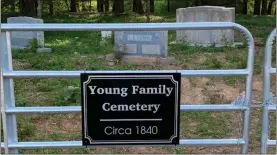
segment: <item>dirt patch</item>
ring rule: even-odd
[[[218,100],[224,100],[221,102],[230,102],[230,103],[238,96],[242,93],[242,92],[239,86],[235,88],[230,86],[226,84],[222,81],[221,80],[217,81],[212,80],[208,78],[192,78],[190,79],[186,78],[182,78],[181,85],[181,103],[184,104],[205,104],[203,103],[212,104],[210,103],[206,103],[212,99],[210,98],[218,97],[217,101]]]
[[[218,82],[214,82],[214,85],[210,85],[208,89],[209,92],[217,92],[223,96],[224,96],[224,100],[227,101],[231,102],[238,96],[243,92],[239,91],[241,90],[230,86],[226,84],[221,81],[216,81]]]
[[[81,122],[81,117],[78,115],[67,115],[69,116],[65,119],[61,121],[59,121],[58,126],[60,126],[60,133],[66,134],[69,133],[80,132],[81,130],[81,126],[82,126]]]
[[[201,78],[193,79],[191,82],[190,80],[186,78],[182,78],[181,83],[181,104],[204,104],[207,99],[208,98],[204,95],[203,90],[204,90],[203,86],[205,86],[208,80],[205,78]]]
[[[21,61],[13,59],[12,63],[13,61],[13,66],[14,70],[22,70],[27,69],[31,67],[31,64],[28,63],[20,60]]]
[[[128,148],[126,152],[126,153],[131,154],[161,154],[170,153],[169,151],[164,148],[150,147],[131,147],[133,148]]]
[[[38,138],[45,137],[49,138],[49,140],[51,140],[51,136],[49,135],[53,135],[53,133],[57,134],[58,137],[54,137],[54,138],[58,138],[59,140],[63,139],[65,140],[69,140],[67,139],[62,137],[70,137],[70,135],[76,135],[76,133],[81,135],[81,119],[80,115],[74,114],[68,114],[70,115],[66,115],[55,117],[49,117],[42,119],[42,118],[38,116],[33,118],[33,120],[36,124],[37,127],[36,136],[37,134],[36,139]]]
[[[255,77],[253,80],[253,89],[252,87],[253,91],[253,100],[255,100],[259,102],[261,102],[262,99],[263,85],[262,77]]]

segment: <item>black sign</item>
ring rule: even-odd
[[[143,74],[84,74],[81,74],[82,116],[83,130],[83,145],[153,145],[167,145],[175,145],[179,144],[179,129],[180,99],[180,83],[181,75],[178,73],[165,73]]]

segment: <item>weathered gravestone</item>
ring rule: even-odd
[[[115,47],[116,51],[122,54],[125,61],[133,63],[162,63],[169,59],[167,58],[168,40],[168,31],[117,31],[115,32],[114,33],[114,37]],[[132,61],[138,61],[136,62],[130,62]]]
[[[11,34],[11,47],[14,49],[26,49],[32,40],[37,40],[38,47],[37,52],[51,52],[51,48],[44,48],[44,32],[42,31],[12,31]],[[40,24],[44,22],[42,21],[44,20],[30,17],[9,17],[7,20],[8,23],[14,24],[18,23],[35,24]]]
[[[112,37],[112,31],[101,31],[101,36],[102,40],[108,39]]]
[[[115,31],[115,46],[117,51],[121,52],[125,55],[129,55],[148,56],[155,56],[166,57],[167,55],[168,31],[129,31],[121,32],[117,31],[116,33]]]
[[[199,6],[197,7],[180,8],[176,10],[176,15],[177,21],[178,23],[187,22],[235,22],[235,8],[229,8],[214,6]],[[225,29],[227,30],[182,30],[176,31],[176,39],[177,41],[186,42],[191,45],[204,46],[210,46],[214,45],[218,47],[219,46],[232,45],[234,42],[234,30],[230,29]]]

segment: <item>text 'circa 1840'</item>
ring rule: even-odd
[[[179,144],[179,119],[180,81],[181,75],[177,73],[165,73],[145,74],[139,73],[141,74],[81,74],[82,115],[83,127],[83,145],[103,145],[122,144],[126,145],[143,144]]]

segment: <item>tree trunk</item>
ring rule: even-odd
[[[93,10],[92,9],[91,2],[93,1],[89,0],[89,11]]]
[[[12,0],[11,9],[11,10],[14,14],[16,12],[15,7],[16,7],[15,2],[15,0]]]
[[[37,11],[38,5],[38,0],[34,0],[35,6],[35,14],[37,17],[38,13],[38,9]]]
[[[199,0],[195,0],[194,2],[194,6],[199,6],[200,4]]]
[[[42,2],[43,1],[39,0],[36,2],[38,3],[37,10],[37,16],[38,18],[42,18]]]
[[[254,7],[254,15],[260,15],[261,10],[260,6],[261,8],[261,0],[255,0]]]
[[[243,0],[243,14],[246,15],[247,15],[248,8],[247,4],[248,6],[248,0]]]
[[[104,0],[97,0],[97,8],[98,12],[104,12],[103,3],[104,5]]]
[[[262,9],[261,14],[264,15],[267,13],[267,0],[262,0]]]
[[[107,13],[109,12],[109,0],[104,0],[104,3],[105,7],[104,5],[105,9],[104,12]]]
[[[48,0],[48,5],[49,5],[49,14],[52,15],[54,14],[54,11],[53,11],[54,9],[53,9],[53,0]],[[66,1],[67,2],[67,1]],[[67,3],[66,4],[67,4]]]
[[[267,11],[267,14],[270,15],[272,14],[272,9],[273,3],[276,1],[274,0],[270,0]]]
[[[201,0],[201,5],[208,5],[208,0]]]
[[[85,4],[85,1],[83,0],[82,3],[82,11],[87,11]]]
[[[113,7],[112,11],[115,16],[118,16],[119,14],[124,12],[124,0],[114,0],[113,3]]]
[[[154,13],[154,7],[155,9],[154,0],[150,0],[150,12],[153,13]]]
[[[70,0],[70,12],[77,12],[76,3],[76,1],[74,0]]]
[[[142,5],[142,4],[141,0],[133,0],[133,12],[140,14],[143,14],[144,12]]]
[[[150,0],[147,0],[147,8],[146,6],[147,10],[147,21],[145,22],[150,23]]]
[[[36,1],[34,0],[20,0],[20,12],[22,16],[26,16],[35,17],[37,14]]]
[[[24,4],[23,0],[19,0],[19,9],[21,17],[23,14],[23,2]]]

